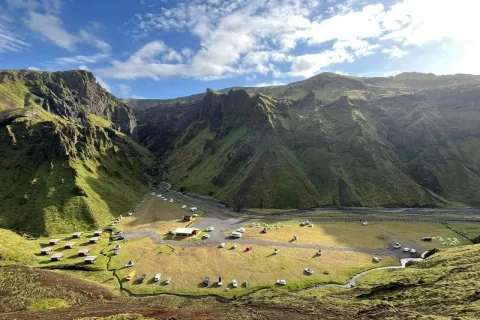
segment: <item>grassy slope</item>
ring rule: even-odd
[[[64,308],[68,306],[77,306],[93,300],[98,300],[102,298],[109,299],[113,297],[109,290],[96,284],[78,280],[67,275],[61,275],[51,271],[45,271],[16,266],[0,268],[0,289],[4,294],[0,299],[0,313],[22,310],[34,310],[50,308]]]
[[[144,170],[153,166],[153,158],[148,151],[137,145],[123,134],[109,129],[110,122],[97,116],[90,118],[90,129],[68,123],[66,120],[38,108],[26,108],[9,124],[0,128],[0,199],[0,225],[25,230],[34,233],[61,233],[92,228],[95,225],[105,225],[113,215],[124,214],[148,190]],[[2,115],[7,118],[13,111],[5,111]],[[82,190],[86,196],[80,195],[78,190]]]
[[[36,262],[36,258],[35,253],[39,253],[41,247],[37,244],[32,242],[28,242],[22,237],[9,230],[0,229],[0,239],[3,239],[0,243],[0,265],[19,263],[24,264],[31,264]]]
[[[176,188],[185,188],[188,192],[211,196],[234,207],[281,208],[306,208],[322,206],[441,206],[445,204],[445,200],[420,186],[407,173],[408,169],[394,151],[390,142],[378,132],[379,121],[368,116],[360,110],[365,108],[363,100],[340,99],[315,112],[311,110],[284,110],[280,102],[262,95],[249,97],[250,105],[241,100],[242,96],[234,92],[228,95],[208,94],[204,101],[206,112],[221,113],[221,120],[214,116],[197,120],[192,123],[165,156],[164,167],[166,179],[175,184]],[[237,109],[251,110],[252,114],[243,123],[240,119],[246,116],[241,114],[232,118]],[[210,99],[222,101],[221,111],[208,111],[216,106],[215,102],[209,104]],[[230,98],[237,95],[240,102],[230,102]]]

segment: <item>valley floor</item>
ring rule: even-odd
[[[387,270],[400,268],[400,259],[419,258],[421,253],[431,249],[454,250],[472,247],[470,239],[480,236],[480,222],[473,217],[450,219],[432,212],[401,217],[381,216],[379,211],[367,215],[343,216],[334,218],[316,213],[304,213],[295,217],[268,215],[261,216],[239,215],[184,195],[161,188],[155,191],[164,195],[166,200],[147,194],[131,214],[114,227],[121,231],[126,240],[110,242],[107,234],[101,235],[99,243],[93,244],[88,243],[93,232],[84,232],[74,249],[64,249],[64,244],[73,240],[70,235],[51,236],[62,241],[57,245],[49,246],[47,237],[29,241],[32,258],[26,265],[33,266],[11,273],[15,261],[0,263],[2,275],[17,284],[19,289],[1,298],[0,312],[17,319],[56,319],[48,309],[66,310],[57,314],[72,320],[80,315],[104,316],[121,312],[140,313],[161,320],[168,314],[188,319],[229,318],[235,308],[245,308],[245,303],[258,305],[258,309],[249,309],[244,318],[249,319],[262,315],[267,319],[278,312],[278,319],[290,314],[284,307],[294,301],[304,318],[308,320],[308,307],[300,303],[301,296],[327,296],[336,303],[331,314],[338,312],[346,319],[371,303],[352,302],[351,309],[343,313],[337,308],[345,302],[338,295],[347,295],[352,289],[318,286],[322,284],[348,284],[366,292],[386,282],[385,272],[413,276],[409,268],[402,270]],[[50,292],[46,295],[39,292],[22,293],[24,287],[47,286],[44,282],[35,285],[29,282],[30,273],[45,272],[37,268],[55,270],[53,281],[59,289],[69,291],[59,296]],[[72,287],[63,287],[66,278],[56,279],[56,275],[77,279],[99,287],[91,292],[106,290],[109,294],[101,294],[101,304],[88,302],[97,298],[89,292]],[[201,231],[196,237],[173,237],[169,231],[181,227],[197,228]],[[85,265],[77,250],[89,247],[98,258],[96,265]],[[54,253],[62,252],[65,257],[62,261],[50,262],[50,256],[40,255],[39,250],[51,246]],[[192,214],[188,209],[193,206],[198,207],[198,216],[187,222],[183,216]],[[231,238],[230,233],[240,228],[246,229],[240,239]],[[317,316],[330,308],[315,301]],[[117,299],[135,299],[129,302],[135,307],[123,308]],[[276,298],[266,303],[259,293],[274,294]],[[178,311],[181,304],[200,311],[196,314],[186,310]],[[201,307],[195,301],[199,298],[210,302]],[[287,280],[285,287],[274,284],[279,279]],[[300,221],[309,220],[313,227],[301,226]],[[416,248],[416,253],[402,251],[403,247]],[[397,241],[403,246],[400,250],[392,247]],[[116,256],[113,249],[115,245],[122,246]],[[207,275],[211,280],[206,287],[203,281]],[[312,268],[313,275],[305,273],[304,268]],[[162,278],[157,282],[153,279],[158,272]],[[136,264],[130,268],[125,266],[130,260]],[[146,277],[144,284],[138,280],[144,273]],[[432,241],[422,241],[422,237],[432,237]],[[234,278],[238,283],[238,288],[231,285]],[[223,286],[218,285],[218,277],[222,277]],[[28,278],[19,282],[22,273]],[[369,220],[366,226],[361,221],[365,219]],[[125,278],[133,273],[130,282]],[[171,284],[164,283],[171,276]],[[66,315],[72,307],[76,311]],[[372,261],[374,257],[380,258],[379,262]],[[274,248],[279,250],[280,254],[274,254]],[[316,255],[321,248],[322,256]],[[278,300],[280,305],[271,305]],[[225,303],[234,306],[225,308]],[[293,315],[287,319],[297,319]],[[212,231],[204,232],[211,227]]]

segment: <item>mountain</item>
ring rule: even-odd
[[[409,73],[387,78],[358,78],[325,73],[309,79],[284,86],[260,88],[232,89],[225,93],[208,90],[201,99],[198,95],[150,104],[138,104],[134,109],[137,118],[139,141],[161,158],[164,178],[181,190],[214,198],[236,208],[250,207],[271,208],[306,208],[322,206],[408,207],[421,206],[480,206],[480,126],[480,77],[468,75],[438,76],[430,74]]]
[[[389,94],[408,93],[416,90],[446,86],[459,85],[473,83],[480,81],[480,76],[463,74],[439,76],[432,74],[409,72],[390,77],[374,77],[370,78],[345,76],[332,73],[325,72],[302,81],[295,82],[285,85],[281,85],[261,87],[233,87],[220,90],[217,92],[226,93],[233,89],[242,89],[250,93],[260,93],[278,98],[297,99],[304,98],[311,90],[315,95],[316,99],[326,102],[330,102],[343,95],[354,95],[360,92],[368,96],[378,94]],[[141,108],[166,105],[179,104],[186,104],[201,100],[205,97],[205,93],[199,93],[188,96],[171,99],[129,99],[128,104],[133,108]]]
[[[154,159],[151,153],[136,143],[136,119],[130,107],[103,89],[96,81],[92,73],[84,71],[51,72],[27,71],[0,71],[0,226],[27,231],[34,234],[44,234],[63,233],[107,224],[113,216],[125,213],[147,189],[149,174],[154,174]]]

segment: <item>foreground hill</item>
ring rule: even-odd
[[[139,139],[144,145],[163,159],[164,178],[180,190],[213,197],[234,207],[277,208],[305,208],[321,206],[379,206],[398,207],[423,206],[480,205],[480,148],[480,86],[480,77],[467,75],[443,76],[410,73],[388,78],[356,78],[330,74],[322,74],[306,80],[285,86],[263,88],[231,90],[227,93],[218,93],[208,89],[203,98],[197,96],[140,106],[141,101],[135,102]]]
[[[8,228],[24,230],[34,233],[60,233],[106,224],[112,216],[124,213],[145,191],[149,177],[145,174],[153,167],[153,159],[150,153],[132,140],[135,136],[136,125],[135,118],[129,107],[99,86],[91,73],[83,71],[56,72],[52,73],[31,71],[1,71],[0,76],[0,225]]]

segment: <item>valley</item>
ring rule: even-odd
[[[389,319],[441,319],[461,315],[468,319],[480,316],[477,283],[480,234],[478,159],[478,76],[435,76],[413,73],[387,78],[363,78],[325,74],[285,86],[258,88],[237,88],[166,101],[122,101],[104,90],[90,72],[77,70],[64,72],[0,71],[0,260],[0,319],[75,319],[114,316],[110,319],[175,318],[187,319],[272,319]]]

